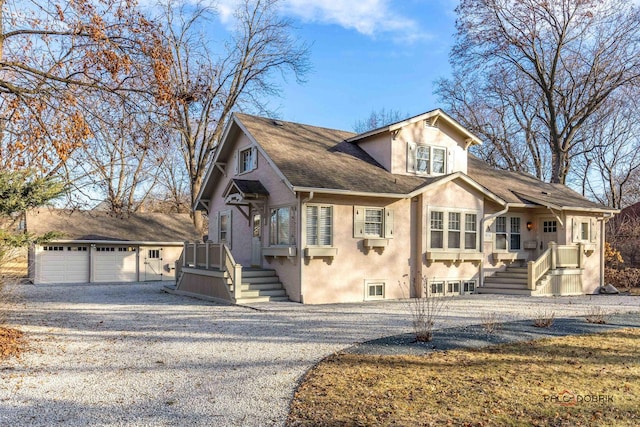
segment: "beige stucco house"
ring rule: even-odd
[[[358,135],[353,133],[241,114],[232,115],[197,199],[197,209],[206,210],[209,218],[209,243],[186,243],[175,291],[237,302],[283,299],[312,304],[400,298],[424,294],[457,295],[468,293],[512,293],[530,295],[562,295],[594,293],[603,281],[604,224],[616,211],[589,201],[563,185],[544,183],[528,175],[495,170],[469,153],[469,148],[482,142],[440,109]]]

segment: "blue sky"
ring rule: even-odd
[[[447,77],[450,71],[448,57],[453,40],[456,0],[281,0],[282,13],[293,20],[301,39],[312,45],[310,60],[312,71],[306,76],[306,83],[299,85],[292,79],[283,85],[282,97],[270,103],[281,119],[352,131],[355,122],[367,117],[372,110],[386,109],[398,111],[408,116],[418,114],[438,107],[437,100],[433,93],[434,81],[440,77]],[[227,20],[235,0],[220,0],[218,7],[220,12],[219,19]]]

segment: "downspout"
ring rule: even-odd
[[[608,216],[603,216],[601,221],[600,232],[601,239],[600,244],[600,288],[603,288],[605,285],[604,281],[605,265],[605,225],[609,220],[613,218],[613,214],[610,213]]]
[[[300,297],[300,303],[304,304],[302,289],[303,281],[303,269],[304,261],[303,263],[302,243],[303,237],[302,228],[303,230],[302,221],[302,207],[314,198],[314,192],[310,192],[308,197],[304,199],[300,199],[300,205],[298,209],[299,215],[299,219],[298,223],[300,232],[299,233],[300,238],[298,243],[299,251],[299,275]]]
[[[480,247],[483,254],[484,254],[484,243],[485,223],[496,218],[497,217],[502,215],[508,212],[509,208],[508,203],[505,208],[500,211],[483,218],[481,220]],[[479,287],[482,287],[484,284],[484,268],[485,258],[484,256],[480,264],[479,275]]]

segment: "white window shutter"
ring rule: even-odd
[[[210,215],[209,234],[209,240],[210,240],[214,243],[219,243],[219,212],[215,212],[217,213]]]
[[[449,149],[447,149],[446,163],[445,167],[446,173],[450,174],[454,172],[453,168],[454,164],[454,151]]]
[[[239,171],[239,167],[240,157],[237,153],[235,153],[232,160],[234,165],[234,174],[237,175]]]
[[[580,223],[576,218],[572,218],[572,240],[573,242],[577,242],[580,240],[581,236],[581,230],[579,229],[580,225]]]
[[[416,155],[417,145],[414,143],[408,142],[407,145],[407,172],[416,172]]]
[[[591,224],[590,231],[590,240],[593,244],[597,241],[598,233],[598,223],[596,219],[591,219],[590,224]]]
[[[358,206],[354,206],[354,238],[364,238],[365,220],[365,211],[364,207]]]
[[[393,238],[394,217],[394,213],[392,209],[387,208],[384,212],[385,212],[385,221],[384,225],[385,229],[384,236],[386,238]]]
[[[252,147],[251,156],[251,160],[252,164],[251,165],[251,170],[253,170],[257,169],[258,157],[257,147]]]

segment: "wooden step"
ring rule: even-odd
[[[531,290],[519,288],[507,288],[487,286],[477,287],[475,292],[479,294],[492,294],[515,295],[520,295],[531,296],[533,291]]]

